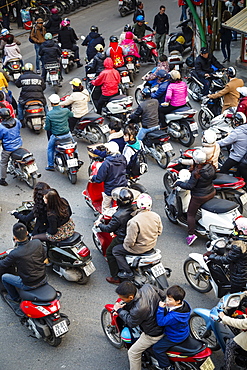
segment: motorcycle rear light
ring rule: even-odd
[[[26,111],[29,113],[37,113],[42,112],[43,109],[41,108],[37,109],[27,109]]]
[[[48,73],[52,74],[50,75],[57,74],[57,71],[51,71]]]
[[[85,246],[83,247],[82,247],[80,251],[78,253],[79,256],[83,258],[84,258],[90,255],[90,250]]]
[[[128,104],[126,104],[126,109],[128,107],[132,107],[133,103],[132,102]]]
[[[14,69],[18,69],[19,67],[20,66],[16,64],[14,65],[13,66]]]
[[[121,76],[127,76],[128,74],[128,72],[127,71],[123,71],[122,73],[121,71]]]
[[[62,52],[62,55],[66,57],[67,57],[69,53],[67,52]]]
[[[126,59],[128,62],[133,60],[133,58],[131,57],[127,57]]]
[[[29,161],[25,164],[30,165],[34,163],[34,160],[31,160]]]
[[[173,59],[169,59],[169,63],[175,62],[179,62],[180,60],[180,58],[171,58]]]
[[[191,114],[190,114],[186,117],[188,118],[192,118],[195,114],[195,113]]]
[[[69,148],[71,149],[66,149],[65,152],[66,154],[70,154],[74,152],[74,148]]]
[[[168,136],[164,138],[160,138],[159,140],[163,142],[165,142],[169,140],[171,138]]]

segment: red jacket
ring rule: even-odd
[[[110,96],[114,95],[118,93],[118,86],[120,82],[120,75],[118,71],[113,68],[113,63],[112,59],[108,57],[104,61],[104,66],[105,68],[93,82],[91,83],[95,86],[101,86],[102,94],[102,95],[106,96]]]
[[[239,103],[237,107],[237,112],[241,112],[245,114],[247,118],[247,97],[242,97],[244,98],[240,98]]]

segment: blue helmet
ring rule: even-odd
[[[138,15],[136,18],[136,22],[144,22],[144,16],[142,15]]]
[[[161,69],[157,71],[156,76],[159,78],[166,78],[167,76],[167,72],[163,69]]]
[[[151,89],[149,87],[145,87],[142,91],[142,94],[144,98],[152,97],[151,96]]]
[[[124,342],[129,343],[131,343],[131,335],[130,331],[128,327],[124,327],[121,333],[121,338]]]

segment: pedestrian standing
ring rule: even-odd
[[[220,30],[219,31],[221,35],[221,48],[224,59],[222,62],[224,63],[227,61],[229,62],[230,60],[231,50],[230,46],[232,38],[232,34],[231,30],[221,26]],[[223,13],[222,18],[222,24],[224,23],[231,18],[231,13],[227,10],[226,9]]]
[[[232,3],[233,7],[232,16],[234,16],[241,11],[241,7],[239,5],[237,0],[234,0]],[[237,41],[237,33],[236,31],[232,31],[232,41]]]
[[[44,22],[42,18],[38,18],[33,26],[32,30],[31,31],[30,38],[32,41],[33,42],[36,54],[36,73],[38,73],[39,74],[41,70],[40,65],[40,57],[39,53],[40,49],[42,43],[45,42],[45,38],[44,37],[46,33],[46,30],[44,26],[43,27],[43,22]]]
[[[180,22],[184,20],[187,20],[187,10],[188,6],[186,2],[183,0],[178,0],[178,6],[181,7],[182,10],[180,18]]]
[[[9,1],[7,0],[0,0],[0,5],[2,16],[2,28],[6,28],[6,29],[10,30],[10,14]]]
[[[166,9],[164,5],[160,5],[160,12],[156,15],[154,19],[153,28],[155,31],[155,39],[157,46],[157,50],[159,51],[159,55],[165,54],[164,53],[164,47],[167,33],[168,35],[169,33],[169,22],[168,17],[165,13]]]
[[[145,16],[143,8],[144,4],[143,6],[143,2],[139,1],[138,1],[136,5],[137,8],[136,9],[134,13],[133,19],[133,23],[136,23],[136,20],[137,16],[142,15],[145,19]]]

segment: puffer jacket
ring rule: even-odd
[[[209,255],[209,259],[216,263],[229,264],[230,272],[230,279],[232,284],[241,286],[245,286],[247,282],[247,243],[241,240],[237,240],[232,242],[230,250],[227,255],[221,256],[214,254]]]
[[[241,112],[245,114],[247,118],[247,97],[242,97],[244,98],[240,98],[237,108],[236,112]]]
[[[92,61],[88,64],[88,69],[89,73],[96,73],[96,75],[99,75],[104,69],[104,61],[106,57],[105,53],[97,52],[97,53],[94,57]]]
[[[134,298],[131,302],[126,304],[124,307],[117,310],[119,316],[124,322],[128,327],[133,328],[139,325],[142,331],[146,334],[150,336],[154,337],[162,335],[163,331],[163,327],[158,326],[155,315],[159,304],[159,301],[164,299],[166,295],[165,291],[159,289],[149,284],[144,284],[137,292]]]
[[[159,102],[161,104],[165,102],[165,99],[168,87],[171,82],[170,80],[163,81],[165,82],[160,83],[158,88],[156,92],[151,93],[151,98],[153,99],[157,99]]]
[[[101,44],[104,48],[105,46],[104,38],[98,33],[96,32],[90,32],[82,43],[83,46],[87,46],[87,52],[86,50],[87,57],[89,61],[94,58],[95,54],[96,56],[97,51],[95,48],[95,47],[97,44]]]
[[[195,60],[195,71],[199,78],[205,78],[205,74],[209,74],[213,72],[215,70],[210,66],[214,65],[214,66],[219,69],[223,69],[224,67],[223,65],[219,63],[217,59],[212,55],[209,55],[208,58],[205,58],[201,55],[199,55]]]
[[[60,24],[62,20],[62,18],[57,14],[52,14],[50,18],[46,24],[45,25],[46,31],[52,34],[53,35],[58,33],[60,29]]]
[[[126,235],[127,222],[132,218],[131,214],[133,211],[132,205],[127,205],[129,206],[122,207],[118,207],[117,211],[113,214],[112,218],[108,224],[107,225],[103,224],[99,224],[99,227],[102,232],[110,233],[112,232],[116,234],[118,238],[118,243],[123,243],[124,239]]]
[[[71,110],[73,113],[74,117],[79,118],[83,116],[88,113],[88,101],[90,100],[89,96],[89,92],[85,89],[81,92],[77,91],[73,92],[70,96],[66,97],[66,100],[59,103],[60,106],[66,106],[71,105]]]
[[[12,118],[11,120],[1,122],[0,125],[0,140],[2,141],[2,145],[4,150],[12,152],[18,149],[22,146],[22,139],[20,133],[21,126],[22,126],[20,121],[16,118]]]
[[[120,154],[113,155],[108,155],[100,167],[97,174],[92,177],[92,182],[95,182],[99,183],[104,182],[104,191],[106,195],[110,196],[113,189],[117,187],[123,187],[127,186],[126,171],[126,164],[127,166],[126,160],[124,156]]]
[[[102,95],[106,96],[110,96],[114,95],[118,93],[118,86],[120,82],[120,75],[118,71],[113,68],[113,63],[112,59],[108,57],[104,61],[104,69],[95,80],[91,81],[94,86],[101,86],[102,94]]]
[[[210,194],[214,191],[214,187],[212,182],[216,175],[215,169],[213,165],[209,163],[206,163],[199,171],[200,177],[197,179],[195,176],[196,172],[196,168],[192,171],[190,179],[186,182],[178,181],[176,182],[176,186],[178,186],[184,189],[191,190],[191,195],[194,196],[199,197],[203,197]]]
[[[77,40],[79,40],[79,39],[75,32],[73,28],[69,27],[62,27],[62,28],[58,33],[58,42],[61,43],[61,48],[64,49],[69,49],[73,48],[73,45],[75,45]]]
[[[212,162],[216,169],[218,168],[218,159],[220,152],[220,147],[218,143],[219,142],[216,142],[212,144],[204,143],[201,149],[206,155],[206,160]]]
[[[42,58],[43,63],[45,64],[47,63],[58,62],[61,55],[61,51],[60,47],[56,44],[54,40],[46,40],[43,44],[42,42],[40,49],[39,54]]]
[[[155,99],[147,98],[142,101],[135,111],[135,112],[130,115],[129,119],[136,119],[141,118],[142,127],[145,128],[149,128],[154,127],[159,125],[158,110],[159,102]]]
[[[221,140],[217,141],[221,148],[228,145],[232,145],[230,151],[230,153],[229,158],[234,160],[238,162],[240,162],[244,155],[246,154],[247,150],[247,124],[244,124],[232,130],[229,135],[225,138]]]
[[[186,100],[188,93],[187,88],[187,84],[183,81],[179,81],[181,82],[170,83],[167,89],[166,95],[165,98],[165,102],[169,102],[171,104],[170,105],[178,107],[186,104]]]
[[[56,136],[57,135],[64,135],[69,133],[69,126],[68,121],[69,117],[73,117],[73,114],[69,109],[60,107],[61,106],[55,105],[57,106],[53,106],[52,110],[49,111],[46,116],[45,130],[50,131],[52,132],[50,133]]]
[[[31,100],[40,100],[45,106],[46,104],[46,100],[44,95],[44,91],[46,87],[46,85],[42,77],[34,72],[30,71],[24,71],[24,72],[18,79],[15,84],[19,88],[21,88],[21,90],[19,98],[19,102],[23,104]]]

